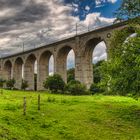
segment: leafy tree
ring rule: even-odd
[[[67,87],[66,90],[67,90],[69,94],[74,95],[83,95],[87,94],[86,90],[86,86],[82,84],[78,81],[74,81],[73,79],[73,81],[69,82],[66,87]]]
[[[100,61],[95,64],[93,64],[93,79],[94,83],[99,83],[100,82],[102,77],[100,68],[101,68],[102,63],[105,61],[103,60],[101,61]]]
[[[24,80],[22,80],[21,88],[22,90],[26,90],[27,87],[28,89],[28,81]]]
[[[5,82],[5,80],[1,79],[0,80],[0,88],[3,88],[3,86]]]
[[[139,26],[133,27],[133,29],[137,34],[137,36],[136,37],[130,38],[128,40],[128,30],[129,30],[131,34],[132,28],[129,27],[120,31],[116,31],[110,40],[112,45],[111,46],[112,47],[109,51],[110,56],[110,60],[102,65],[102,72],[103,78],[101,82],[103,84],[101,85],[107,88],[105,89],[112,91],[113,93],[117,93],[122,95],[126,95],[129,93],[133,93],[138,96],[139,96],[140,90],[140,47],[140,27]],[[115,43],[116,46],[113,45]]]
[[[48,89],[54,92],[58,92],[60,89],[60,91],[64,91],[65,84],[63,80],[60,75],[56,74],[52,75],[54,76],[49,76],[44,83],[44,88]]]
[[[130,19],[134,18],[138,16],[140,16],[140,0],[123,0],[123,1],[120,8],[119,8],[115,14],[116,15],[118,20]]]
[[[68,85],[75,84],[80,84],[80,81],[76,80],[72,80],[68,82]]]
[[[69,82],[73,80],[75,80],[75,68],[70,68],[72,69],[67,70],[67,82]]]
[[[90,86],[90,89],[89,89],[92,94],[100,93],[104,92],[103,88],[100,87],[100,84],[94,83]]]
[[[11,80],[7,80],[6,83],[6,87],[10,89],[13,89],[16,81],[14,80],[16,79],[9,79]]]

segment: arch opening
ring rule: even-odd
[[[32,54],[28,56],[24,65],[24,70],[23,77],[25,78],[22,78],[28,82],[28,90],[37,90],[37,60],[34,54]]]
[[[66,84],[68,80],[67,77],[68,77],[67,70],[69,70],[71,68],[75,68],[75,53],[73,49],[71,49],[73,48],[69,46],[65,46],[59,50],[57,56],[57,60],[56,58],[57,62],[57,66],[56,70],[57,68],[57,73],[61,75],[61,76],[65,82]]]
[[[49,60],[49,75],[53,75],[54,73],[54,58],[52,54]]]
[[[46,50],[48,51],[43,52],[40,57],[39,62],[39,72],[38,87],[39,90],[44,90],[43,83],[49,75],[55,74],[54,73],[54,59],[53,55],[50,51]]]
[[[21,89],[22,82],[23,76],[23,62],[22,58],[18,57],[15,61],[14,66],[14,75],[13,73],[14,77],[15,81],[16,81],[15,86],[15,88],[20,89]]]
[[[102,41],[96,45],[93,51],[92,57],[93,69],[93,83],[99,83],[101,80],[101,73],[99,68],[104,61],[107,61],[107,49],[106,45],[104,41]]]
[[[9,80],[12,79],[12,64],[10,60],[7,60],[4,65],[4,78],[5,80]]]
[[[71,49],[68,54],[67,57],[67,61],[66,59],[67,63],[67,83],[73,80],[75,80],[75,55],[73,49]]]
[[[84,63],[85,64],[84,71],[85,71],[84,74],[84,79],[85,83],[87,86],[89,88],[91,84],[95,82],[94,79],[94,75],[95,73],[94,68],[93,68],[96,63],[104,59],[107,59],[107,55],[105,42],[100,38],[94,38],[92,39],[91,39],[87,42],[85,47],[85,51],[84,54],[85,52],[84,58],[85,56]]]

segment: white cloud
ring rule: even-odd
[[[93,63],[96,63],[101,60],[107,60],[107,55],[106,48],[106,44],[104,42],[100,42],[95,48],[93,52]]]
[[[8,55],[6,54],[9,53],[14,53],[22,50],[22,46],[23,42],[24,42],[26,49],[33,48],[35,44],[36,46],[42,42],[49,42],[49,40],[59,38],[70,35],[71,33],[75,34],[75,30],[76,28],[75,26],[77,22],[85,26],[78,26],[78,31],[88,29],[86,28],[89,24],[91,28],[104,25],[108,25],[114,21],[114,19],[112,19],[101,17],[100,13],[92,13],[87,15],[85,20],[80,22],[79,17],[73,17],[71,14],[72,10],[73,10],[72,6],[63,4],[63,0],[32,0],[33,4],[28,1],[29,0],[24,0],[24,2],[20,5],[15,4],[15,7],[9,7],[9,6],[3,10],[0,14],[0,20],[4,22],[0,22],[0,47],[6,50],[1,53]],[[68,67],[70,67],[74,65],[74,53],[70,52],[68,60]],[[105,57],[95,51],[96,53],[95,57],[98,59]],[[85,8],[87,11],[91,9],[87,5]],[[98,5],[100,4],[100,0],[97,0],[96,3]],[[78,8],[78,5],[74,4],[75,9]],[[107,0],[110,2],[114,2],[116,0]],[[53,68],[50,68],[51,73],[53,70]],[[100,47],[98,50],[102,50]],[[51,64],[53,63],[51,59]],[[5,19],[6,17],[6,20],[2,20]],[[101,53],[104,54],[104,52]]]
[[[108,2],[115,3],[118,1],[116,0],[108,0]]]
[[[87,6],[84,8],[88,11],[91,9],[89,8],[91,7]]]
[[[106,3],[107,2],[112,3],[113,4],[117,2],[117,0],[97,0],[95,1],[96,7],[97,8],[104,6]]]
[[[85,17],[87,18],[82,22],[87,26],[94,27],[99,27],[104,25],[105,26],[111,24],[112,24],[115,19],[116,18],[105,18],[100,16],[100,13],[91,13],[93,14],[89,14]]]

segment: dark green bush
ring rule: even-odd
[[[66,87],[66,89],[68,93],[68,94],[73,95],[83,95],[87,94],[86,87],[86,86],[82,84],[78,81],[72,81],[68,83]]]
[[[100,93],[104,92],[103,88],[101,88],[99,84],[97,84],[93,83],[90,87],[90,89],[89,89],[92,94]]]
[[[64,91],[65,84],[63,80],[60,75],[56,74],[52,75],[54,76],[49,76],[44,83],[44,88],[51,90],[53,92],[55,92],[62,91],[60,92]]]
[[[6,83],[6,87],[9,89],[14,89],[15,81],[16,83],[15,79],[9,79],[11,80],[7,80]]]
[[[75,79],[75,70],[76,69],[72,68],[68,70],[67,71],[67,81],[68,83],[73,80]]]
[[[0,79],[0,88],[3,88],[5,81],[6,80]]]
[[[22,80],[21,88],[22,90],[26,90],[27,87],[28,89],[28,81]]]
[[[76,80],[70,80],[72,81],[68,82],[68,85],[76,84],[80,84],[80,81]]]

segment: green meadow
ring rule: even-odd
[[[36,92],[12,91],[4,90],[2,95],[0,93],[0,140],[140,140],[140,100],[137,101],[129,97],[111,96],[96,95],[92,96],[68,96],[64,95],[50,94],[46,92]],[[26,97],[26,107],[27,105],[26,115],[23,115],[23,98]],[[38,94],[40,94],[41,99],[40,112],[38,109]]]

